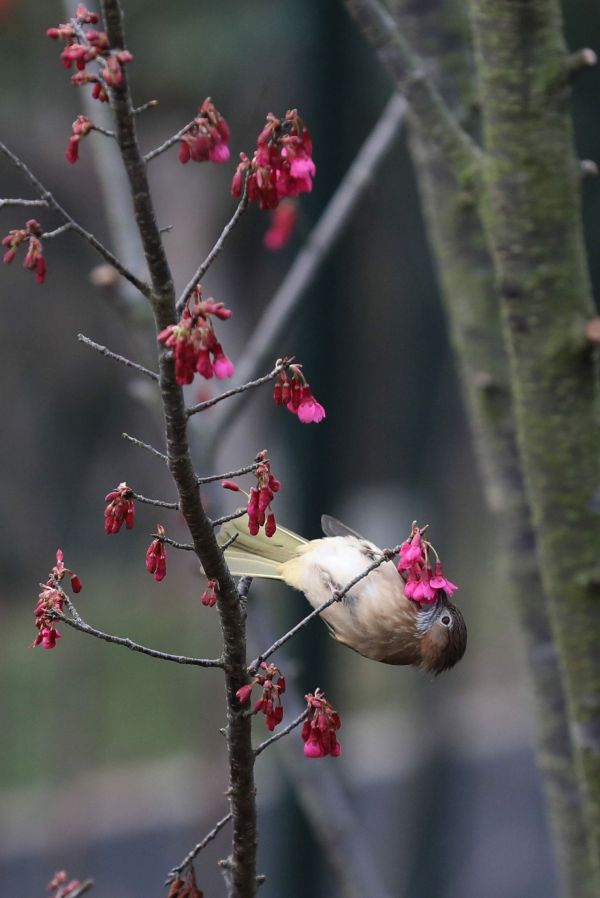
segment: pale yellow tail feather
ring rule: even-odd
[[[263,528],[256,536],[249,535],[248,526],[248,519],[246,515],[223,525],[217,537],[221,545],[237,534],[235,542],[224,552],[232,574],[236,576],[248,576],[271,579],[280,579],[279,571],[281,564],[293,557],[299,547],[307,542],[304,538],[278,525],[275,534],[269,538],[265,536]]]

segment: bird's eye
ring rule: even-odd
[[[451,622],[451,619],[449,615],[445,615],[441,617],[441,623],[445,626],[449,626]]]

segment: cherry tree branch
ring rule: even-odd
[[[122,646],[130,650],[161,660],[174,662],[179,664],[197,666],[208,668],[223,668],[224,665],[222,659],[202,659],[162,652],[139,644],[127,637],[120,637],[97,629],[83,621],[76,611],[76,617],[72,618],[58,612],[49,612],[48,616],[63,623],[76,630],[106,642]],[[72,610],[72,600],[68,606]]]
[[[302,713],[297,716],[293,721],[280,731],[258,745],[255,750],[255,756],[260,755],[264,750],[277,741],[291,732],[301,724],[306,718],[308,714],[308,709],[305,709]]]
[[[47,208],[48,204],[46,200],[42,199],[3,198],[0,201],[0,209],[4,207],[42,207]]]
[[[180,505],[176,502],[171,502],[155,499],[148,498],[133,492],[133,498],[143,504],[147,504],[153,506],[161,507],[173,510],[178,510]]]
[[[111,351],[106,347],[96,343],[89,338],[82,334],[77,334],[78,341],[99,353],[139,372],[157,382],[159,379],[159,375],[143,366],[125,357]]]
[[[143,159],[146,164],[166,151],[185,135],[195,123],[195,118],[194,118],[173,135],[156,148],[150,151],[144,155]],[[136,114],[138,110],[133,110],[134,114]]]
[[[286,368],[291,359],[281,359],[276,362],[274,369],[266,375],[255,380],[250,381],[237,387],[231,389],[211,399],[206,400],[188,408],[187,412],[188,417],[212,407],[221,402],[234,396],[255,388],[275,379],[280,372]]]
[[[245,184],[241,199],[234,214],[228,223],[224,228],[220,236],[206,258],[199,266],[184,290],[176,306],[178,313],[181,313],[186,303],[196,286],[222,250],[228,237],[233,230],[246,209],[248,205],[247,185]]]
[[[141,448],[158,457],[165,462],[169,461],[167,455],[166,455],[150,445],[124,432],[122,434],[122,438],[131,443]]]
[[[232,818],[232,813],[230,812],[220,819],[209,833],[198,843],[194,847],[179,864],[171,869],[164,884],[165,886],[169,884],[190,865],[198,854],[217,836],[220,831]]]
[[[121,263],[119,259],[110,252],[94,235],[77,223],[31,171],[26,164],[9,149],[4,143],[0,141],[0,153],[14,165],[29,182],[49,208],[55,211],[70,225],[71,229],[85,240],[114,268],[146,297],[150,295],[150,286],[139,279]]]

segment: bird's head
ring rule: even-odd
[[[421,634],[420,641],[421,658],[420,667],[424,670],[437,675],[455,666],[465,653],[467,641],[467,628],[462,614],[456,606],[445,598],[439,599],[434,605],[423,608],[419,613],[417,619],[417,632]]]

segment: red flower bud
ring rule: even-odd
[[[225,489],[236,492],[240,491],[240,487],[232,480],[226,480],[221,482],[221,486]]]

